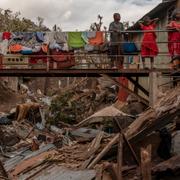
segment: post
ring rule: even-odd
[[[47,95],[48,91],[49,81],[49,77],[47,77],[45,78],[44,91],[44,95]],[[47,58],[47,62],[46,66],[47,64],[46,71],[49,72],[50,64],[50,56],[49,58],[50,53],[49,44],[48,47]]]
[[[145,148],[141,148],[141,168],[142,180],[151,180],[151,157],[152,145],[149,145]]]
[[[180,1],[177,1],[177,7],[179,10],[180,6]]]
[[[50,56],[49,58],[50,52],[49,45],[48,45],[47,58],[47,65],[46,63],[47,67],[46,68],[47,72],[49,72],[50,64]]]
[[[158,73],[156,72],[150,72],[149,77],[149,98],[150,106],[153,107],[154,107],[155,104],[157,100],[158,90]]]
[[[117,161],[117,178],[118,180],[122,180],[122,170],[123,156],[123,138],[122,134],[119,134],[118,150]]]

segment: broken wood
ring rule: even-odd
[[[94,154],[92,155],[88,158],[88,159],[83,162],[83,164],[82,164],[80,169],[86,169],[95,156]]]
[[[89,169],[94,167],[101,159],[111,148],[114,144],[116,144],[119,138],[119,134],[116,134],[114,137],[105,147],[96,157],[90,164],[88,167]]]
[[[93,158],[95,153],[96,153],[96,151],[100,148],[100,144],[102,139],[104,135],[104,132],[100,131],[102,132],[99,132],[97,136],[94,139],[90,145],[90,146],[85,154],[85,159],[88,159],[83,163],[82,168],[83,168],[85,169],[89,164]]]
[[[117,163],[117,178],[118,180],[122,180],[122,170],[123,156],[123,138],[122,134],[119,134],[118,150]]]
[[[166,161],[162,162],[159,164],[153,167],[152,170],[153,174],[157,174],[165,172],[170,170],[175,174],[180,171],[180,155],[177,155],[171,158]]]
[[[141,165],[140,164],[138,157],[137,158],[136,154],[133,149],[131,145],[123,132],[123,130],[118,120],[118,119],[115,118],[115,122],[116,122],[119,128],[121,133],[122,133],[123,138],[125,141],[125,142],[129,148],[133,156],[135,161],[136,161],[137,165]]]
[[[40,107],[41,106],[37,103],[25,103],[27,104],[23,104],[17,105],[16,110],[16,120],[19,122],[25,119],[26,119],[27,115],[31,108],[32,109],[36,109]]]
[[[180,88],[174,91],[170,92],[168,97],[164,98],[164,96],[156,105],[157,109],[152,109],[152,108],[146,111],[129,126],[126,130],[124,135],[128,141],[127,142],[132,140],[140,140],[155,130],[159,129],[170,123],[176,116],[180,115],[180,109],[179,111],[180,103],[180,98],[178,98],[180,95]],[[98,163],[105,154],[110,150],[113,145],[117,143],[119,138],[119,134],[117,134],[107,145],[97,156],[91,163],[87,168],[91,168]]]
[[[104,169],[102,164],[100,165],[95,167],[97,173],[96,174],[96,179],[94,180],[102,180],[103,175],[103,171]]]
[[[152,147],[153,146],[149,145],[145,148],[141,148],[141,169],[142,179],[145,180],[151,180],[151,153]]]
[[[113,165],[112,163],[108,163],[105,168],[104,170],[106,170],[110,176],[112,180],[118,180],[117,174],[116,170],[117,172],[117,170]],[[104,179],[104,178],[103,177],[103,179]],[[108,177],[108,179],[109,179],[109,178]]]

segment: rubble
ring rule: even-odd
[[[170,169],[173,176],[178,176],[179,172],[178,162],[179,142],[179,138],[178,120],[180,116],[180,88],[178,87],[171,91],[165,92],[153,108],[144,109],[147,107],[134,97],[128,98],[128,103],[122,103],[110,98],[116,91],[112,83],[106,82],[102,80],[89,89],[86,86],[85,79],[78,84],[52,97],[47,97],[42,94],[35,98],[35,102],[28,102],[21,104],[17,104],[16,108],[9,113],[0,113],[0,129],[1,139],[0,137],[1,153],[0,157],[4,171],[0,175],[10,179],[48,179],[53,177],[55,179],[61,178],[67,180],[93,179],[102,180],[106,179],[111,180],[115,180],[120,178],[127,179],[136,179],[158,177]],[[170,155],[165,161],[158,152],[159,145],[164,148],[164,152],[167,150]],[[172,139],[164,141],[159,133],[167,131]],[[170,145],[166,146],[168,142]]]

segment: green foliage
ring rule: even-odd
[[[14,13],[9,9],[5,9],[7,10],[0,9],[0,30],[1,32],[5,31],[20,32],[28,31],[30,32],[41,31],[45,31],[49,30],[48,28],[43,25],[44,19],[40,17],[37,18],[37,24],[36,24],[32,21],[29,19],[25,18],[21,18],[21,13],[19,12]]]
[[[76,119],[76,115],[74,110],[75,110],[76,107],[74,103],[70,101],[73,96],[73,92],[68,92],[61,95],[54,100],[52,102],[50,109],[53,118],[50,119],[50,123],[53,124],[58,124],[59,121],[62,121],[66,123],[73,124],[73,123]]]

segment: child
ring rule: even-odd
[[[173,68],[178,68],[179,64],[179,60],[176,57],[180,56],[180,11],[176,10],[173,13],[172,17],[172,21],[167,25],[168,30],[173,30],[173,32],[169,32],[168,35],[168,43],[169,41],[168,45],[169,53],[172,59]]]
[[[141,46],[141,53],[143,65],[143,68],[145,68],[145,60],[146,58],[150,58],[151,64],[151,69],[153,68],[154,64],[154,57],[158,55],[158,49],[156,41],[156,36],[155,32],[145,32],[143,38]],[[157,18],[152,20],[148,17],[145,17],[143,20],[144,23],[143,24],[139,22],[141,29],[145,31],[153,31],[156,27],[156,23],[158,20]]]

